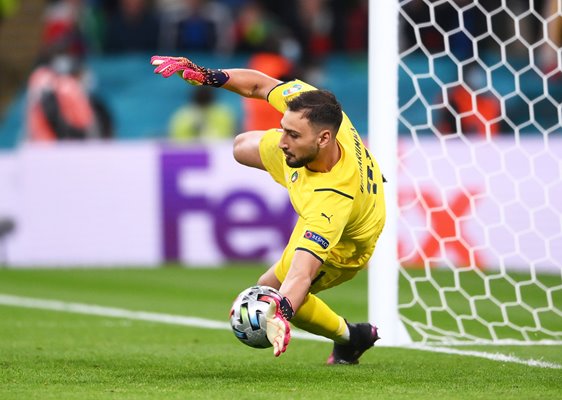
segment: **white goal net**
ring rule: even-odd
[[[383,239],[381,245],[397,246],[393,256],[399,260],[397,277],[384,278],[399,280],[399,291],[386,297],[381,293],[371,295],[371,319],[388,321],[388,302],[397,301],[398,329],[391,331],[390,345],[410,340],[427,343],[562,343],[562,51],[562,0],[493,0],[479,1],[457,0],[404,0],[398,2],[396,12],[398,41],[395,47],[376,45],[375,60],[382,61],[381,54],[393,50],[399,55],[393,59],[396,75],[397,95],[386,99],[397,103],[394,121],[399,136],[394,149],[395,165],[384,154],[380,164],[390,182],[388,202],[397,202],[395,213],[390,206],[387,229],[397,238],[394,242]],[[384,135],[377,125],[385,116],[378,113],[379,119],[370,122],[372,148],[377,157],[395,144],[377,136]],[[389,257],[376,256],[372,269],[394,268],[389,264]],[[370,107],[370,119],[374,117],[373,108],[385,101],[375,99]],[[376,92],[378,79],[374,79],[370,90]]]

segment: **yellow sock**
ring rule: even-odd
[[[346,343],[349,339],[349,331],[344,319],[333,311],[329,306],[316,296],[311,294],[308,294],[301,306],[290,322],[296,326],[311,333],[326,337],[337,342]]]

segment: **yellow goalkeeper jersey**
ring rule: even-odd
[[[287,188],[293,206],[299,217],[298,221],[286,250],[293,251],[299,249],[307,251],[326,264],[341,268],[363,268],[372,254],[377,240],[383,228],[385,219],[385,210],[383,180],[378,164],[364,145],[358,133],[344,112],[343,120],[336,137],[341,150],[341,158],[329,172],[322,173],[310,171],[306,167],[292,168],[286,164],[284,154],[278,146],[282,131],[275,129],[268,130],[260,142],[260,157],[266,169],[275,181]],[[287,108],[286,102],[299,94],[316,88],[301,81],[295,80],[278,85],[268,94],[268,102],[282,114]]]

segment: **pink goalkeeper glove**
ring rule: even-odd
[[[273,346],[273,352],[276,357],[280,356],[286,349],[290,341],[291,336],[290,331],[290,326],[288,320],[293,316],[293,311],[289,301],[285,296],[281,300],[270,295],[271,302],[267,312],[266,311],[267,331],[267,338]]]
[[[183,57],[158,56],[156,55],[151,57],[151,64],[156,67],[153,73],[161,74],[165,79],[177,73],[180,76],[187,82],[193,85],[207,85],[217,87],[224,85],[229,80],[229,75],[225,72],[219,69],[209,69],[197,65],[188,59]]]

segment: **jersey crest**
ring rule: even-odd
[[[294,182],[298,179],[298,171],[295,171],[291,176],[291,182],[295,183]]]

